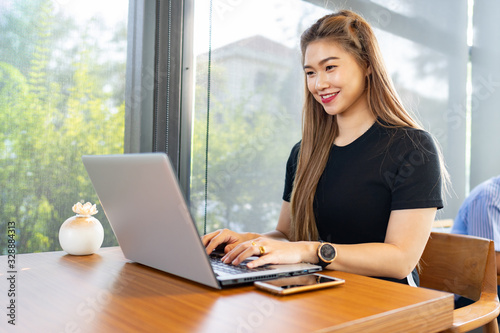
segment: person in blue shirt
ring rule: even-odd
[[[463,203],[460,208],[451,230],[452,233],[481,237],[493,240],[495,243],[497,274],[500,274],[500,176],[496,176],[485,181],[473,189]],[[460,297],[457,301],[457,307],[466,305],[471,303],[471,301]],[[500,288],[497,287],[499,292],[500,294]]]
[[[452,233],[468,235],[486,238],[494,241],[495,245],[497,268],[497,273],[500,274],[500,175],[489,179],[473,189],[460,208],[451,230]]]

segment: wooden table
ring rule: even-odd
[[[90,256],[73,256],[58,252],[16,255],[16,326],[14,330],[7,322],[9,316],[1,315],[0,332],[6,327],[16,332],[243,332],[385,332],[436,332],[450,327],[453,319],[453,296],[447,293],[424,289],[341,272],[325,272],[347,280],[343,286],[288,296],[275,296],[256,289],[250,285],[217,290],[153,269],[126,260],[118,247],[100,249],[98,253]],[[3,255],[0,259],[0,277],[2,313],[10,301],[4,288],[8,277],[7,257]]]

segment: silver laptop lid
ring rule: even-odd
[[[192,219],[170,162],[165,153],[146,153],[138,154],[83,156],[82,159],[102,206],[126,258],[215,288],[220,288]]]

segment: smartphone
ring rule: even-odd
[[[345,283],[345,280],[338,278],[315,273],[313,274],[309,274],[298,276],[289,277],[272,280],[254,282],[254,285],[258,288],[279,295],[287,295],[312,290],[330,287]]]

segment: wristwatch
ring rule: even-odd
[[[335,248],[331,243],[321,242],[321,243],[318,247],[317,253],[319,260],[318,265],[324,268],[334,261],[336,257],[337,252]]]

